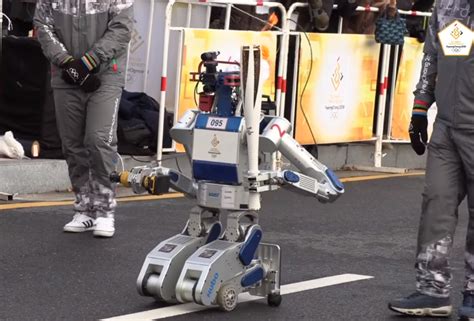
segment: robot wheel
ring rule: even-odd
[[[274,293],[270,293],[272,294],[268,294],[267,298],[267,302],[269,306],[274,307],[279,307],[282,301],[282,297],[280,294]]]
[[[238,299],[238,293],[234,286],[227,284],[229,285],[225,285],[218,291],[217,296],[217,302],[221,310],[228,312],[234,310],[237,305]]]

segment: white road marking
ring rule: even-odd
[[[106,321],[146,321],[155,320],[177,316],[205,310],[213,307],[202,306],[194,303],[188,303],[186,304],[182,304],[131,314],[104,319],[101,320]],[[373,278],[372,276],[359,275],[355,274],[342,274],[339,275],[310,280],[281,286],[281,294],[283,295],[315,289],[335,285],[357,281],[367,280]],[[239,294],[239,303],[264,299],[263,297],[252,296],[247,293]]]

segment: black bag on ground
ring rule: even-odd
[[[119,108],[118,125],[118,149],[120,154],[135,155],[153,155],[156,151],[157,146],[158,124],[160,104],[153,98],[144,93],[130,92],[123,90],[121,101]],[[171,147],[172,142],[169,131],[173,123],[173,114],[165,111],[164,134],[163,147]]]

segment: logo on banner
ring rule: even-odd
[[[211,141],[212,148],[209,148],[211,149],[207,152],[214,158],[221,154],[221,153],[217,147],[219,146],[220,142],[216,135],[214,134],[213,138]]]
[[[470,52],[472,44],[473,33],[470,28],[469,28],[459,21],[455,20],[445,28],[438,33],[438,36],[445,56],[468,56]]]
[[[342,81],[343,77],[343,75],[341,71],[340,61],[340,57],[337,58],[336,67],[331,78],[331,81],[334,88],[337,91]]]
[[[332,93],[329,95],[327,103],[325,105],[325,109],[328,114],[330,119],[338,119],[340,111],[345,109],[344,98],[341,94],[339,90],[341,86],[344,75],[342,71],[341,61],[342,63],[341,57],[338,57],[332,74],[330,78],[333,89]]]

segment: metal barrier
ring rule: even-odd
[[[207,28],[209,27],[211,8],[216,7],[225,8],[226,12],[224,26],[224,30],[229,30],[231,11],[234,5],[275,8],[281,11],[281,28],[277,31],[273,31],[282,38],[279,47],[280,54],[278,62],[275,98],[275,103],[277,107],[277,116],[285,116],[285,100],[287,92],[288,55],[290,35],[298,35],[302,33],[290,30],[291,18],[294,12],[299,9],[308,7],[308,3],[293,3],[287,12],[283,5],[277,2],[271,2],[239,0],[228,1],[224,0],[170,0],[166,6],[164,26],[164,32],[161,81],[160,88],[160,111],[159,115],[157,160],[160,164],[162,160],[163,152],[175,151],[175,142],[170,149],[163,149],[163,134],[166,99],[168,80],[170,31],[179,31],[181,45],[183,40],[183,31],[191,28],[191,22],[193,6],[207,6],[206,16]],[[378,83],[377,95],[379,99],[377,109],[377,121],[375,129],[375,135],[372,140],[375,141],[374,162],[374,168],[382,168],[382,143],[394,141],[389,139],[384,139],[384,121],[387,111],[389,116],[388,131],[391,127],[393,97],[395,89],[395,79],[389,79],[389,68],[391,64],[395,69],[398,64],[398,46],[395,46],[395,53],[393,61],[390,61],[390,45],[382,45],[381,74]],[[153,36],[153,21],[155,10],[155,0],[150,0],[150,20],[148,28],[148,43],[145,66],[144,91],[148,88],[148,76],[150,69],[151,47]],[[177,3],[187,4],[187,17],[185,26],[172,26],[172,21],[173,6]],[[294,126],[295,119],[297,92],[297,77],[294,78],[291,102],[291,121]],[[400,15],[427,17],[431,16],[431,13],[415,11],[398,10]],[[176,76],[175,90],[179,92],[180,82],[181,65],[179,63],[176,70]],[[379,8],[358,6],[356,10],[362,12],[378,12]],[[175,122],[178,116],[179,95],[176,95],[174,104]],[[295,55],[295,68],[292,72],[294,77],[297,73],[298,62],[298,55]],[[338,33],[342,33],[343,18],[339,19]],[[2,5],[0,1],[0,29],[3,21]],[[391,89],[391,95],[387,98],[387,89],[390,83]],[[178,62],[182,57],[182,47],[178,53]],[[295,52],[301,49],[296,45]],[[333,7],[337,11],[337,4]],[[388,98],[388,112],[386,109]]]
[[[390,61],[390,54],[391,46],[383,44],[381,48],[382,53],[380,63],[381,72],[378,81],[377,91],[378,99],[378,104],[375,109],[377,120],[375,128],[375,135],[372,140],[375,142],[374,159],[374,169],[382,168],[382,145],[386,142],[394,142],[390,140],[384,140],[384,122],[386,114],[387,98],[389,107],[388,116],[390,117],[388,129],[391,125],[393,101],[393,97],[395,89],[395,84],[396,74],[394,79],[389,79],[389,69],[391,65],[396,69],[398,62],[398,56],[399,46],[395,46],[395,53],[393,61]],[[295,68],[292,72],[294,77],[291,105],[291,122],[293,126],[295,125],[296,105],[297,94],[296,90],[297,80],[297,68],[298,61],[296,61]],[[415,11],[398,10],[400,15],[427,17],[431,16],[431,13]],[[287,16],[291,17],[296,10],[308,7],[308,3],[294,3],[289,8]],[[378,12],[380,9],[373,7],[366,7],[358,6],[355,11],[364,12]],[[301,32],[291,31],[289,29],[290,24],[286,23],[287,28],[286,33],[301,36]],[[338,26],[338,33],[342,33],[343,19],[340,16]],[[391,96],[387,97],[388,84],[391,84]],[[337,11],[337,4],[333,8]]]

